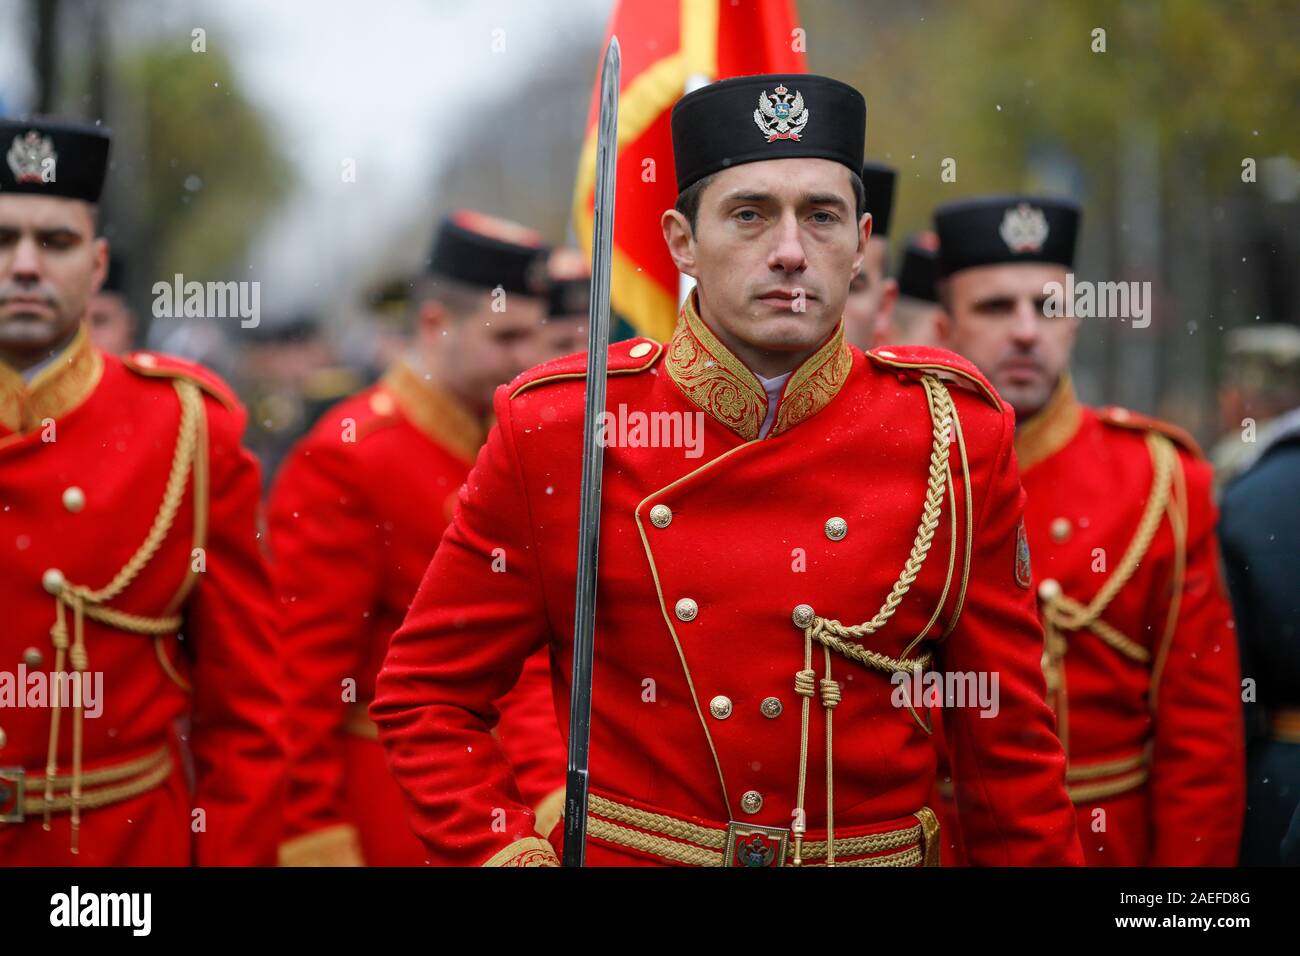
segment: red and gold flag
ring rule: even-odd
[[[607,35],[618,35],[622,56],[618,135],[617,183],[611,297],[612,313],[639,334],[665,341],[671,334],[677,315],[679,276],[663,241],[659,217],[677,200],[670,128],[670,111],[692,80],[712,81],[740,75],[807,72],[804,47],[791,0],[617,0]],[[580,247],[590,249],[592,239],[596,141],[599,83],[595,84],[574,196],[574,220]]]

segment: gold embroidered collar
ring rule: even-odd
[[[458,400],[414,368],[405,360],[400,360],[391,367],[382,380],[382,387],[413,425],[435,442],[469,463],[473,463],[486,437],[487,430],[484,423]]]
[[[29,382],[25,381],[21,373],[0,360],[0,427],[22,434],[37,430],[46,419],[58,419],[80,405],[93,391],[100,379],[103,369],[103,357],[91,342],[86,327],[83,323],[70,344]]]
[[[1078,430],[1081,420],[1081,407],[1077,400],[1069,371],[1063,373],[1052,396],[1042,410],[1017,426],[1014,443],[1019,468],[1022,472],[1051,456],[1068,444]]]
[[[757,440],[767,413],[768,395],[755,374],[721,342],[697,313],[697,292],[693,291],[682,307],[664,362],[670,377],[687,398],[746,440]],[[811,418],[829,404],[847,380],[853,360],[840,323],[825,343],[790,374],[778,402],[774,422],[766,438],[776,436]]]

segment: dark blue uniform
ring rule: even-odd
[[[1246,704],[1247,758],[1247,809],[1240,862],[1244,865],[1276,865],[1282,862],[1281,845],[1300,803],[1300,586],[1300,438],[1300,426],[1275,437],[1257,461],[1225,489],[1219,529],[1226,573],[1239,630],[1243,677],[1256,680],[1256,702]]]

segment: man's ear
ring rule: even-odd
[[[697,279],[695,252],[695,242],[692,229],[686,217],[676,209],[667,209],[661,217],[661,226],[666,245],[678,271]]]
[[[861,271],[865,256],[865,252],[872,228],[872,216],[868,213],[864,213],[858,223],[858,239],[856,253],[850,276],[850,280],[856,277]]]
[[[106,280],[109,267],[109,244],[105,238],[100,237],[93,240],[94,264],[91,280],[91,296],[98,293]]]
[[[450,326],[450,315],[443,304],[433,299],[426,299],[421,303],[416,320],[416,332],[420,337],[436,338]]]
[[[942,347],[950,348],[953,334],[953,319],[945,309],[937,307],[934,311],[933,327],[937,343]]]
[[[887,344],[885,338],[892,326],[894,307],[899,295],[898,283],[894,278],[883,279],[881,296],[876,316],[873,332],[875,345]]]

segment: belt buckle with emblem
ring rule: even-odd
[[[0,767],[0,823],[22,823],[25,819],[24,805],[25,797],[25,770],[21,767]]]
[[[780,828],[732,821],[728,824],[724,860],[724,867],[778,867],[784,865],[788,840],[790,832],[788,828]]]

